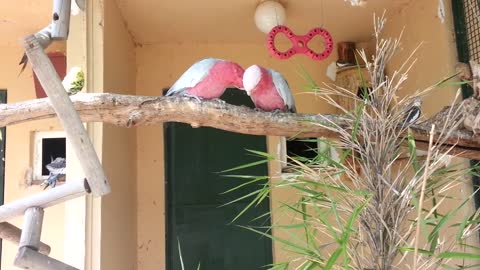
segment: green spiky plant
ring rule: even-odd
[[[446,82],[450,77],[412,95],[400,98],[398,92],[407,79],[407,75],[415,61],[412,53],[400,67],[388,77],[384,72],[387,64],[399,49],[401,39],[381,38],[380,34],[385,22],[385,18],[375,18],[376,55],[369,60],[363,51],[358,52],[368,71],[371,91],[368,99],[359,99],[356,94],[335,85],[318,86],[313,80],[309,80],[314,94],[323,99],[343,112],[340,125],[325,118],[323,122],[315,123],[338,134],[338,138],[327,142],[327,150],[318,151],[315,158],[302,160],[290,158],[287,164],[292,172],[282,177],[273,177],[265,184],[263,176],[239,176],[249,180],[228,192],[250,185],[258,185],[258,189],[242,198],[249,197],[253,200],[237,217],[257,205],[278,189],[286,189],[292,196],[291,200],[276,202],[282,206],[265,215],[275,213],[271,229],[275,234],[265,233],[263,229],[249,226],[243,227],[283,245],[287,261],[271,265],[268,269],[375,269],[379,270],[402,269],[468,269],[480,266],[480,251],[478,237],[480,211],[470,211],[473,195],[472,190],[464,190],[459,197],[457,191],[468,185],[473,170],[460,164],[450,165],[449,149],[440,151],[441,145],[445,140],[460,124],[461,114],[453,105],[442,123],[433,125],[426,157],[419,156],[413,135],[410,131],[411,124],[404,124],[404,117],[412,102],[429,94],[432,90]],[[271,161],[276,159],[267,153],[249,151],[259,156],[259,161],[228,170],[233,171]],[[354,100],[357,105],[353,111],[348,111],[335,101],[339,95]],[[339,157],[335,159],[331,154],[332,150],[340,152]],[[365,77],[362,89],[367,89]]]

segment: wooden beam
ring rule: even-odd
[[[0,238],[7,241],[14,243],[14,244],[19,245],[22,231],[21,229],[7,222],[1,222],[0,225]],[[43,254],[47,255],[51,252],[51,247],[48,245],[42,242],[40,242],[38,247],[38,251]]]
[[[73,267],[62,262],[42,254],[31,249],[27,247],[22,247],[24,248],[20,248],[16,256],[14,263],[15,266],[25,269],[42,270],[78,270],[77,268]]]
[[[50,100],[71,144],[89,183],[91,189],[94,196],[100,196],[109,193],[111,189],[108,182],[101,164],[87,133],[64,88],[59,77],[54,68],[51,62],[42,49],[35,37],[31,35],[24,40],[24,47],[29,60],[32,65],[33,69]]]
[[[82,180],[68,181],[66,184],[37,193],[24,198],[18,199],[0,206],[0,222],[4,222],[12,218],[23,215],[28,208],[37,207],[46,208],[66,201],[78,197],[82,196],[87,194],[88,187],[85,187],[85,182]]]
[[[165,122],[181,122],[189,124],[195,127],[206,126],[244,134],[281,136],[292,137],[317,137],[336,138],[337,134],[323,126],[332,123],[346,127],[348,122],[340,115],[297,114],[287,113],[270,113],[257,111],[241,106],[236,106],[216,101],[205,101],[201,102],[185,97],[155,97],[122,95],[105,93],[101,94],[82,94],[73,95],[71,99],[83,122],[102,122],[122,127],[130,127],[161,124]],[[55,113],[48,99],[38,99],[23,102],[7,104],[0,104],[0,126],[4,126],[22,123],[30,121],[55,117]],[[474,159],[480,159],[480,140],[470,131],[462,129],[453,131],[445,143],[444,149],[456,144],[455,153],[462,157]],[[412,129],[416,139],[419,143],[418,148],[426,150],[430,125],[414,125]]]

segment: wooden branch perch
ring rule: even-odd
[[[201,102],[185,97],[154,97],[107,94],[78,94],[70,97],[83,122],[102,122],[122,127],[129,127],[159,124],[166,122],[181,122],[190,124],[194,127],[207,126],[233,132],[256,135],[268,135],[292,137],[317,137],[336,138],[337,134],[315,123],[327,124],[332,123],[346,127],[346,120],[338,115],[322,115],[260,112],[244,107],[232,105],[216,101],[205,101]],[[56,117],[48,99],[38,99],[17,103],[0,105],[0,127],[35,120]],[[465,158],[480,159],[480,142],[469,130],[455,130],[443,146],[445,149],[456,144],[455,153]],[[430,126],[415,125],[412,130],[418,143],[419,149],[427,149]]]
[[[24,47],[29,60],[32,64],[33,69],[50,100],[57,114],[78,159],[89,184],[92,190],[93,195],[100,196],[109,193],[111,189],[105,175],[103,168],[87,133],[64,88],[60,79],[51,62],[34,36],[29,36],[24,41]]]

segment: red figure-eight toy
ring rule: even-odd
[[[314,28],[307,33],[306,35],[302,36],[295,35],[287,26],[282,25],[278,25],[273,28],[270,32],[268,36],[267,42],[267,46],[271,54],[275,57],[279,59],[287,59],[296,54],[299,53],[305,54],[314,60],[322,60],[328,57],[331,53],[333,49],[333,40],[329,32],[322,28]],[[289,38],[292,43],[292,47],[285,52],[280,52],[275,46],[274,41],[277,34],[282,33]],[[314,51],[308,47],[308,42],[316,35],[320,36],[324,39],[325,43],[325,47],[323,51],[319,53]]]

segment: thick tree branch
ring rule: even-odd
[[[193,99],[182,97],[155,97],[106,94],[78,94],[70,97],[83,122],[102,122],[122,127],[129,127],[160,124],[166,122],[180,122],[187,123],[195,127],[206,126],[239,133],[258,135],[268,135],[292,137],[319,137],[336,138],[337,134],[317,123],[327,124],[332,123],[345,127],[348,122],[340,115],[324,115],[260,112],[245,107],[232,105],[216,101],[207,101],[199,102]],[[0,105],[0,126],[6,126],[36,120],[56,117],[48,98]],[[480,159],[480,142],[469,130],[455,130],[445,143],[445,149],[456,144],[454,153],[460,156],[473,159]],[[425,148],[428,141],[430,125],[415,125],[412,129],[420,149]]]

